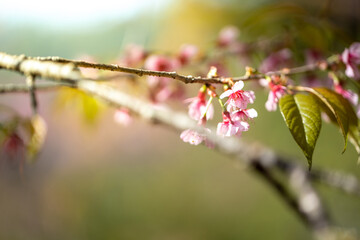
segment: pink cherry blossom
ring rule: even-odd
[[[247,122],[241,121],[233,121],[230,116],[230,113],[228,112],[224,112],[223,115],[223,122],[219,123],[218,122],[217,130],[217,134],[223,136],[228,136],[226,137],[233,136],[241,136],[241,132],[246,131],[249,129],[249,125]]]
[[[163,102],[170,98],[172,94],[172,91],[169,86],[163,86],[165,87],[160,87],[153,91],[153,98],[154,102]]]
[[[214,143],[210,141],[206,138],[205,134],[201,134],[193,130],[189,129],[185,130],[181,133],[180,138],[185,142],[187,142],[193,145],[198,145],[203,142],[209,148],[214,148]],[[206,128],[204,129],[209,132],[210,132],[210,130]]]
[[[352,103],[355,107],[358,103],[358,95],[350,90],[346,90],[339,84],[334,84],[334,88],[336,92],[340,94],[345,98],[349,100],[351,104]]]
[[[195,120],[199,121],[205,113],[207,104],[206,100],[206,96],[205,92],[199,91],[198,96],[194,98],[191,98],[186,100],[186,101],[191,103],[189,105],[189,109],[188,113],[191,118]],[[213,106],[211,103],[206,113],[206,119],[208,120],[213,118],[214,110]]]
[[[173,71],[179,67],[179,62],[176,60],[165,56],[159,55],[150,55],[146,60],[144,64],[145,68],[149,70],[160,71]],[[157,77],[150,76],[152,77],[148,77],[148,82],[150,86],[154,86],[160,83],[161,84],[165,84],[169,82],[169,79],[165,78]]]
[[[245,91],[241,89],[245,86],[244,85],[243,81],[239,81],[234,84],[232,88],[226,91],[220,95],[221,100],[222,98],[228,97],[226,104],[228,104],[228,112],[232,109],[246,109],[248,103],[253,103],[255,99],[254,91]]]
[[[243,121],[247,122],[249,120],[258,116],[258,114],[256,110],[252,108],[253,109],[247,109],[235,111],[231,113],[231,119],[234,121]]]
[[[162,71],[169,71],[173,70],[176,67],[176,63],[170,58],[165,56],[159,55],[152,55],[148,57],[145,62],[145,68],[149,70]]]
[[[182,99],[183,95],[183,88],[182,88],[175,84],[171,84],[172,81],[168,78],[160,77],[154,77],[152,76],[147,78],[150,91],[150,98],[154,103],[163,102],[170,98]],[[149,70],[160,71],[167,71],[167,72],[176,70],[180,65],[179,60],[170,58],[166,56],[160,55],[152,55],[146,59],[145,63],[145,68]]]
[[[321,60],[325,59],[324,58],[322,54],[319,50],[315,49],[307,49],[305,52],[305,62],[307,65],[314,64],[315,64]]]
[[[274,71],[284,67],[289,67],[289,66],[291,63],[292,52],[288,49],[283,49],[279,51],[274,53],[273,53],[266,58],[262,63],[259,69],[262,73],[266,73],[270,71]]]
[[[345,74],[349,77],[356,79],[360,79],[360,72],[357,65],[359,65],[360,63],[360,42],[355,42],[348,48],[350,49],[345,49],[341,56],[341,60],[343,61],[346,66],[346,69]]]
[[[124,126],[127,126],[131,124],[133,120],[129,113],[129,110],[124,108],[117,110],[116,111],[114,115],[114,121]]]
[[[125,51],[125,56],[120,60],[122,65],[128,66],[131,67],[136,66],[140,63],[145,59],[147,54],[145,50],[142,46],[135,44],[130,44],[126,46]]]
[[[197,54],[198,53],[198,49],[195,45],[185,44],[186,45],[182,45],[178,57],[179,60],[181,65],[185,65],[191,61]]]
[[[217,44],[221,47],[226,47],[230,45],[235,42],[239,34],[239,31],[237,27],[233,26],[227,26],[222,29],[221,30],[218,37]]]
[[[267,101],[265,104],[266,109],[269,111],[276,111],[278,102],[281,97],[286,94],[286,87],[281,85],[273,84],[271,81],[269,84],[270,90]]]
[[[184,130],[181,134],[180,137],[184,142],[188,142],[193,145],[198,145],[204,141],[206,137],[193,130],[189,129],[186,129],[188,130]]]

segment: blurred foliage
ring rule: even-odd
[[[0,111],[1,115],[0,122],[0,171],[9,167],[18,170],[22,173],[25,162],[34,162],[37,158],[43,146],[47,132],[46,124],[42,117],[36,114],[30,117],[22,117],[14,109],[0,105]]]
[[[64,87],[58,91],[58,95],[56,99],[54,108],[57,110],[61,110],[70,105],[74,113],[79,114],[83,117],[86,123],[90,124],[94,124],[98,118],[105,106],[104,104],[93,97],[88,95],[85,93],[76,89]]]

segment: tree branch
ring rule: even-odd
[[[326,234],[331,230],[332,224],[328,216],[321,200],[318,194],[311,184],[311,180],[318,179],[326,179],[326,183],[334,183],[328,178],[323,177],[315,178],[310,175],[307,169],[291,160],[277,154],[271,150],[258,144],[250,144],[236,138],[223,138],[216,135],[214,129],[209,134],[204,128],[199,126],[184,113],[177,112],[165,107],[159,108],[148,102],[144,101],[120,91],[111,86],[82,78],[76,68],[77,64],[73,62],[58,63],[62,61],[54,59],[55,62],[48,58],[44,62],[44,59],[30,58],[23,56],[11,56],[0,52],[0,68],[11,70],[27,75],[33,75],[64,83],[72,82],[73,86],[89,94],[104,100],[109,103],[118,107],[125,107],[142,118],[155,123],[160,123],[177,130],[193,129],[207,135],[210,141],[214,142],[215,149],[225,155],[239,160],[263,176],[267,181],[312,231],[315,237],[320,238]],[[274,177],[272,171],[278,171],[288,178],[288,183],[293,195]],[[175,73],[168,73],[154,76],[165,76],[177,79],[182,79],[186,82],[184,78],[180,77]],[[347,184],[331,184],[334,186],[342,187],[347,186]],[[133,74],[144,74],[143,70],[137,70]],[[120,71],[123,68],[116,66],[112,66]],[[215,82],[221,80],[210,79]],[[145,73],[154,74],[145,70]],[[203,78],[196,78],[200,81]]]
[[[29,88],[28,85],[24,84],[16,84],[11,83],[7,84],[0,84],[0,94],[5,93],[20,93],[29,92]],[[68,84],[63,83],[65,84],[54,83],[50,82],[51,83],[38,83],[34,84],[34,89],[35,87],[36,91],[41,90],[52,90],[57,89],[62,86],[66,86],[70,87],[74,85]]]
[[[341,190],[346,193],[354,195],[360,197],[360,182],[355,176],[334,171],[327,171],[323,170],[315,169],[310,174],[311,179],[314,181],[318,181],[325,184],[330,186]]]
[[[57,57],[37,57],[31,59],[42,61],[47,61],[63,63],[72,63],[78,67],[99,69],[100,70],[104,70],[120,72],[135,74],[141,77],[145,75],[148,76],[165,77],[175,79],[180,81],[186,84],[194,83],[211,84],[224,84],[229,82],[229,78],[219,77],[210,78],[197,76],[196,77],[189,75],[187,76],[179,74],[175,72],[153,71],[152,70],[140,69],[119,66],[115,64],[106,64],[92,63],[84,61],[76,60],[71,60],[63,58]],[[231,77],[231,81],[241,81],[256,80],[261,79],[266,77],[264,76],[279,75],[291,75],[313,71],[318,68],[320,63],[315,63],[290,69],[286,69],[275,71],[271,71],[264,74],[259,74],[247,75],[235,77]]]

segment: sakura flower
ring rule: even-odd
[[[259,69],[260,69],[261,72],[266,73],[270,71],[273,71],[283,67],[287,67],[291,62],[292,52],[288,49],[283,49],[279,51],[274,53],[273,53],[266,58],[262,63]]]
[[[141,62],[145,59],[147,54],[143,47],[139,45],[134,44],[130,44],[126,46],[125,51],[125,55],[121,63],[125,65],[126,66],[130,66],[130,67],[138,65]]]
[[[340,94],[345,98],[349,100],[350,102],[351,103],[356,106],[358,103],[358,95],[350,90],[346,90],[339,84],[334,84],[334,88],[336,92]]]
[[[204,141],[205,139],[205,137],[197,132],[193,130],[189,129],[187,129],[181,133],[180,137],[184,142],[188,142],[193,145],[198,145]]]
[[[233,26],[228,26],[221,29],[221,30],[218,37],[217,44],[221,47],[226,47],[230,45],[235,42],[239,34],[239,31],[237,27]]]
[[[265,104],[266,109],[269,111],[276,111],[278,102],[281,97],[286,94],[286,87],[281,85],[273,84],[271,81],[269,84],[270,90],[267,101]]]
[[[231,119],[234,121],[243,121],[247,122],[250,119],[254,118],[258,116],[258,114],[256,110],[252,108],[253,109],[249,109],[239,110],[231,113]]]
[[[258,82],[260,86],[264,87],[268,87],[269,83],[269,81],[267,79],[263,78],[261,78],[261,80],[260,78]]]
[[[190,62],[191,59],[195,57],[198,52],[198,48],[194,45],[186,44],[184,45],[182,45],[180,51],[178,58],[181,64],[181,65],[185,65]]]
[[[345,49],[341,56],[341,59],[346,66],[346,69],[345,74],[349,77],[356,79],[360,79],[360,72],[357,65],[359,65],[360,63],[360,42],[355,42],[348,48],[350,49]]]
[[[199,121],[203,116],[204,115],[206,110],[206,119],[208,120],[213,118],[214,110],[213,106],[210,102],[208,109],[207,108],[206,96],[205,92],[199,91],[198,95],[197,97],[186,100],[187,101],[189,102],[190,101],[189,107],[189,111],[188,112],[190,117],[195,120]]]
[[[127,126],[131,124],[133,120],[131,116],[130,115],[128,110],[124,108],[117,110],[114,115],[114,121],[124,126]]]
[[[224,99],[222,98],[228,97],[226,104],[228,104],[228,111],[233,108],[234,109],[246,109],[248,103],[253,103],[255,99],[254,91],[245,91],[241,89],[245,86],[244,85],[243,81],[237,81],[232,87],[232,88],[226,91],[220,95],[220,99]]]
[[[193,145],[198,145],[203,142],[204,142],[206,146],[210,148],[214,148],[214,144],[206,138],[205,134],[201,134],[193,130],[189,129],[188,129],[186,130],[185,130],[181,133],[180,138],[185,142],[187,142]],[[209,132],[210,132],[210,130],[206,128],[204,129]]]
[[[165,56],[157,55],[150,55],[146,60],[144,64],[145,68],[149,70],[160,71],[173,71],[179,67],[179,63],[177,60],[169,58]],[[149,85],[152,86],[159,84],[159,82],[165,83],[169,82],[167,78],[152,77],[149,77],[148,80]]]
[[[305,61],[306,65],[315,64],[321,60],[325,59],[324,58],[322,54],[319,50],[315,49],[307,49],[305,52]]]
[[[247,131],[249,129],[249,125],[247,122],[241,121],[233,121],[230,116],[230,113],[228,112],[224,112],[223,115],[223,122],[219,123],[218,122],[217,130],[217,134],[223,136],[228,136],[226,137],[233,136],[241,136],[241,132],[243,131]]]
[[[163,102],[170,98],[172,94],[172,91],[169,86],[165,86],[161,87],[158,88],[154,89],[153,88],[152,95],[152,101],[153,99],[155,103],[159,102]]]

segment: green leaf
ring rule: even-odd
[[[358,154],[358,164],[360,164],[360,133],[358,127],[351,127],[350,130],[349,135],[349,139],[350,141],[353,145]]]
[[[354,146],[359,155],[358,160],[359,164],[360,162],[360,134],[358,124],[358,119],[356,114],[350,102],[341,95],[334,92],[333,93],[337,95],[337,98],[340,102],[343,107],[349,122],[348,123],[349,127],[348,132],[348,136],[350,141]],[[323,103],[323,109],[325,113],[326,113],[333,123],[339,125],[335,116]]]
[[[63,88],[59,92],[56,103],[57,108],[63,108],[69,105],[76,108],[77,112],[82,112],[85,122],[89,124],[94,124],[98,118],[100,113],[106,106],[93,97],[88,95],[80,90],[68,88]]]
[[[295,96],[291,95],[286,95],[281,98],[279,104],[282,115],[294,139],[299,146],[302,150],[304,154],[307,159],[309,165],[309,169],[311,169],[312,163],[312,157],[316,142],[320,132],[321,126],[321,117],[319,108],[317,104],[312,95],[296,94]]]
[[[339,125],[343,135],[345,143],[343,152],[346,150],[348,134],[350,130],[350,137],[354,135],[358,125],[358,120],[356,114],[348,100],[341,95],[329,89],[325,88],[314,88],[310,91],[317,97],[317,99],[321,101],[322,110],[328,115],[331,120]]]

